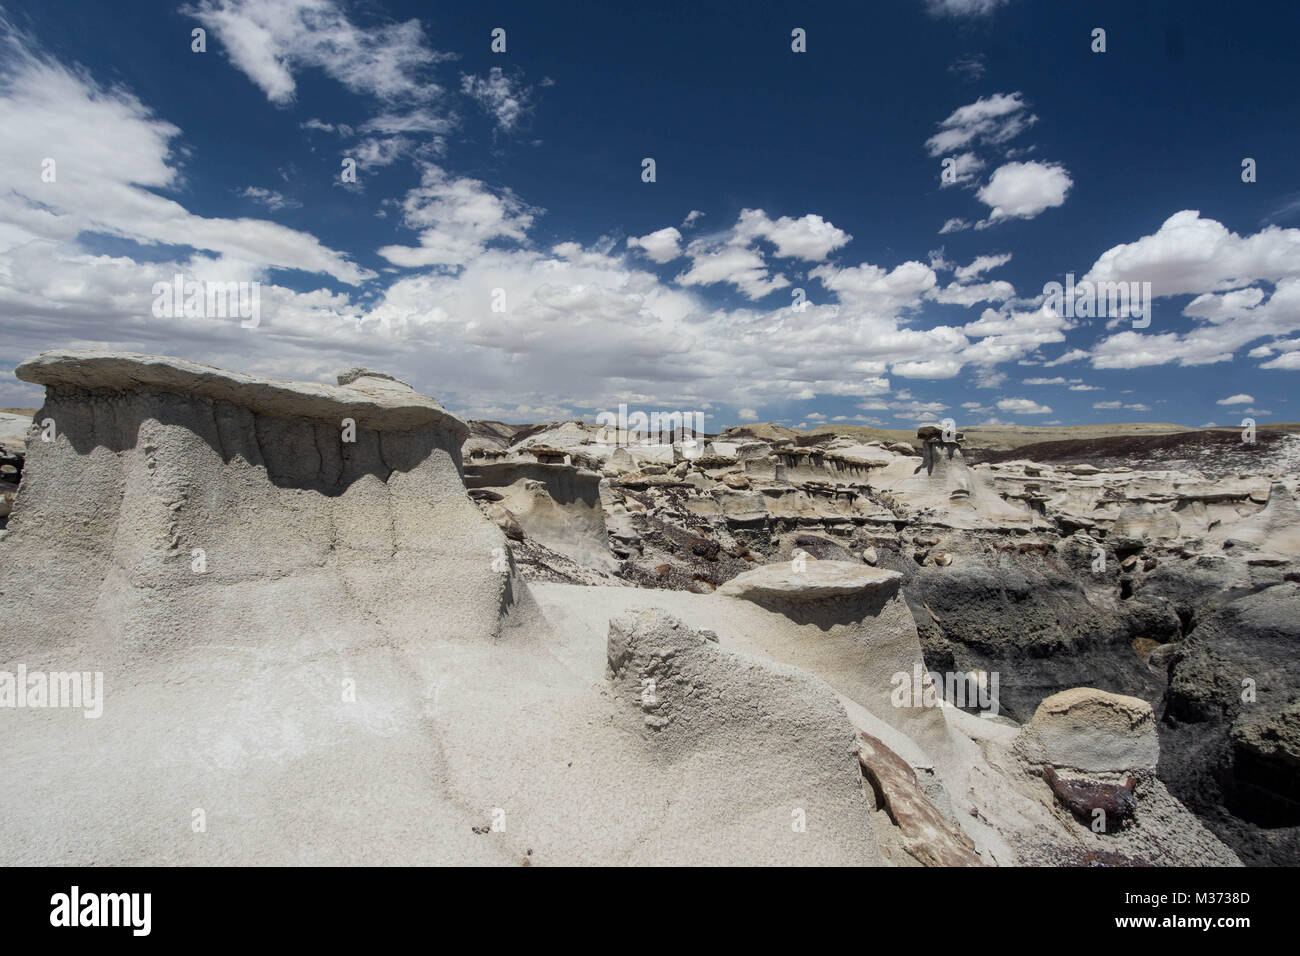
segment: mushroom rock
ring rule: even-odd
[[[1056,767],[1089,772],[1123,773],[1141,770],[1154,771],[1159,755],[1156,722],[1150,704],[1141,699],[1091,688],[1072,688],[1044,699],[1021,733],[1042,761]]]
[[[767,565],[742,573],[718,588],[718,595],[749,601],[786,620],[784,624],[750,630],[745,639],[765,654],[818,675],[847,698],[905,734],[938,760],[948,746],[947,728],[941,709],[922,694],[900,701],[898,689],[904,680],[910,690],[916,674],[927,674],[915,621],[901,592],[901,573],[853,561],[806,560]]]
[[[5,656],[34,672],[96,674],[104,686],[98,720],[70,710],[26,708],[9,713],[0,761],[0,804],[11,810],[4,860],[51,863],[276,861],[431,861],[433,852],[418,845],[416,820],[455,812],[437,796],[432,771],[439,753],[424,728],[438,676],[427,648],[450,635],[462,646],[501,640],[530,598],[503,557],[506,541],[466,494],[460,471],[466,424],[396,379],[363,370],[343,374],[341,386],[274,381],[177,359],[108,351],[55,351],[18,365],[18,378],[47,387],[39,418],[53,421],[55,440],[34,442],[2,548],[0,595],[10,627]],[[189,826],[196,807],[207,814],[209,833],[196,837]],[[41,774],[21,771],[39,760]]]
[[[918,512],[927,513],[934,524],[957,528],[1024,528],[1033,525],[1034,515],[1028,507],[1018,507],[1005,501],[994,491],[987,478],[969,468],[961,450],[962,432],[952,433],[954,440],[945,440],[943,430],[933,425],[918,428],[918,438],[922,443],[922,459],[920,464],[901,474],[895,466],[882,468],[873,482]]]

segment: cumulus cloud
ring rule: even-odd
[[[1094,402],[1092,408],[1100,410],[1107,410],[1124,409],[1134,411],[1149,411],[1152,409],[1147,404],[1141,403],[1123,403],[1117,400]]]
[[[420,66],[395,79],[386,53],[375,52],[380,79],[351,78],[354,90],[380,101],[376,114],[351,126],[317,119],[302,124],[310,133],[357,137],[356,154],[376,165],[414,158],[419,184],[388,202],[407,232],[377,251],[392,267],[377,276],[307,234],[254,218],[210,219],[189,213],[180,200],[188,184],[176,145],[182,133],[121,88],[107,89],[19,43],[0,57],[0,123],[25,135],[0,140],[4,168],[37,168],[46,153],[81,157],[75,165],[60,163],[58,186],[14,181],[0,198],[0,311],[7,325],[0,361],[24,357],[37,347],[99,343],[186,355],[275,376],[327,380],[332,369],[360,362],[390,370],[457,408],[501,418],[566,417],[619,402],[738,409],[752,421],[760,410],[832,395],[899,418],[934,417],[948,406],[890,386],[957,378],[983,388],[1003,388],[1002,363],[1058,365],[1094,354],[1078,348],[1043,363],[1043,349],[1062,344],[1075,323],[1018,299],[1010,282],[982,280],[1011,256],[983,254],[959,268],[943,261],[842,261],[849,234],[818,214],[787,216],[746,208],[731,227],[687,242],[682,233],[703,216],[693,209],[680,225],[629,238],[621,248],[609,237],[583,245],[558,235],[540,243],[535,226],[543,212],[502,185],[458,174],[423,150],[454,125]],[[1197,328],[1113,341],[1092,356],[1166,354],[1188,362],[1266,341],[1254,358],[1268,368],[1300,368],[1300,277],[1254,265],[1223,274],[1256,276],[1248,285],[1205,288],[1185,311]],[[262,280],[263,326],[254,333],[207,319],[156,319],[150,315],[150,286],[178,271],[202,280]],[[322,68],[307,54],[318,41],[288,38],[289,48],[249,67],[272,102],[288,102],[301,70]],[[990,145],[1029,120],[1023,107],[992,97],[941,129]],[[219,182],[226,200],[284,210],[293,201],[273,189]],[[290,23],[303,22],[307,5],[321,14],[307,29],[341,30],[334,3],[285,0],[278,7]],[[805,311],[757,305],[762,296],[795,284],[822,286]],[[1023,398],[975,405],[980,414],[1045,415],[1051,408]],[[936,324],[935,315],[982,303],[992,304],[974,321]],[[267,14],[275,3],[206,3],[214,11]],[[363,61],[368,42],[353,37],[336,50],[338,62]],[[675,282],[648,267],[685,256]],[[494,308],[496,290],[505,291],[505,311]],[[337,293],[328,280],[362,287]],[[273,39],[285,33],[278,23],[264,27]],[[277,87],[277,63],[289,80]]]
[[[1106,337],[1095,344],[1091,351],[1092,364],[1098,368],[1131,368],[1172,363],[1188,366],[1205,365],[1231,361],[1237,351],[1262,338],[1279,338],[1300,332],[1300,278],[1287,277],[1277,281],[1272,294],[1265,299],[1260,290],[1238,290],[1228,293],[1206,293],[1192,301],[1183,313],[1198,321],[1192,331],[1145,334],[1130,330]],[[1288,364],[1264,363],[1261,367],[1286,368]]]
[[[939,234],[947,234],[964,231],[971,228],[971,224],[960,218],[949,218],[943,225],[939,231]]]
[[[891,366],[891,372],[899,377],[913,379],[947,379],[956,376],[962,368],[962,363],[954,358],[937,358],[920,361],[896,362]]]
[[[833,251],[845,245],[852,237],[818,215],[809,214],[797,219],[783,216],[773,222],[763,210],[743,209],[733,232],[733,241],[746,244],[760,238],[772,242],[776,247],[776,256],[811,261],[822,261]]]
[[[639,248],[654,262],[662,264],[677,258],[682,254],[679,244],[681,237],[680,231],[674,227],[667,227],[641,237],[628,237],[625,244],[630,248]]]
[[[1156,232],[1130,243],[1118,245],[1102,253],[1084,278],[1090,281],[1147,281],[1152,283],[1153,296],[1158,297],[1189,293],[1210,293],[1239,288],[1262,280],[1274,282],[1284,278],[1300,276],[1300,229],[1286,229],[1270,226],[1251,236],[1239,236],[1215,220],[1202,218],[1196,210],[1183,210],[1169,217]]]
[[[1015,288],[1008,282],[1000,280],[992,282],[984,283],[963,284],[955,282],[941,289],[936,287],[928,297],[942,304],[955,304],[969,307],[983,301],[996,302],[1003,302],[1015,296]]]
[[[1251,396],[1247,394],[1236,394],[1223,399],[1218,400],[1215,404],[1222,405],[1239,405],[1237,404],[1249,405],[1254,403],[1255,399]]]
[[[962,351],[961,356],[966,361],[983,365],[993,365],[1021,358],[1035,351],[1043,345],[1065,341],[1064,332],[1074,327],[1073,321],[1060,316],[1047,307],[1031,312],[1003,312],[987,309],[977,321],[963,326],[961,330],[967,337],[981,340]]]
[[[998,410],[1018,415],[1037,415],[1048,414],[1052,412],[1051,406],[1042,405],[1027,398],[1008,398],[997,401],[996,406]]]
[[[1300,352],[1293,351],[1281,355],[1267,362],[1261,363],[1260,368],[1264,369],[1279,370],[1300,370]]]
[[[750,247],[727,242],[715,242],[707,240],[695,240],[687,246],[686,252],[692,263],[690,268],[677,276],[675,281],[685,286],[730,283],[752,300],[757,300],[775,291],[789,286],[790,282],[781,273],[774,276],[769,272],[761,252]]]
[[[992,209],[985,224],[992,224],[1006,219],[1035,217],[1047,209],[1062,205],[1073,182],[1064,166],[1031,161],[1008,163],[998,168],[985,186],[976,192],[976,197]]]
[[[920,305],[922,295],[934,288],[937,280],[933,269],[919,262],[908,261],[890,270],[867,263],[854,267],[842,268],[829,264],[817,267],[809,272],[809,276],[820,280],[824,286],[837,294],[841,302],[853,308],[874,313],[892,313]]]
[[[439,167],[430,165],[423,169],[420,185],[408,191],[402,204],[404,225],[419,232],[419,247],[388,245],[379,250],[380,255],[396,265],[409,268],[424,266],[458,266],[480,255],[489,243],[498,240],[523,241],[538,212],[521,201],[508,189],[494,191],[477,179],[452,176]]]
[[[691,266],[675,278],[678,283],[686,286],[730,283],[753,301],[792,284],[783,274],[770,272],[763,252],[757,245],[758,239],[773,243],[776,257],[800,259],[806,261],[822,261],[833,251],[845,245],[852,237],[818,215],[808,214],[797,219],[784,216],[774,220],[760,209],[743,209],[734,227],[719,234],[696,239],[687,245],[685,253],[691,260]]]

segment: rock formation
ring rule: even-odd
[[[947,865],[1235,864],[1300,861],[1293,622],[1300,578],[1293,477],[1265,469],[1227,474],[1070,461],[975,460],[963,435],[924,425],[913,444],[833,434],[683,435],[658,446],[576,421],[538,427],[462,421],[390,375],[351,368],[333,385],[277,382],[172,359],[107,352],[54,352],[22,364],[19,377],[47,387],[38,429],[16,419],[0,439],[19,485],[0,542],[0,594],[12,624],[0,673],[0,801],[11,830],[4,863],[727,863]],[[103,679],[95,708],[48,707],[52,689],[79,672]],[[35,675],[19,706],[14,674]]]
[[[738,596],[742,591],[796,628],[812,622],[811,610],[792,599],[801,587],[811,595],[817,586],[792,570],[798,562],[850,562],[902,575],[899,587],[916,625],[925,669],[959,675],[1000,675],[1000,716],[1029,723],[1044,700],[1075,687],[1139,699],[1156,712],[1144,733],[1149,752],[1153,726],[1166,746],[1160,779],[1187,795],[1201,751],[1179,727],[1179,691],[1172,687],[1167,715],[1164,695],[1183,643],[1226,599],[1300,579],[1293,541],[1295,476],[1276,472],[1291,453],[1285,442],[1262,442],[1253,452],[1222,448],[1187,461],[1178,458],[1176,435],[1122,439],[1129,460],[1142,461],[1139,440],[1161,449],[1143,471],[1100,453],[1097,464],[1067,459],[1057,463],[977,453],[972,464],[966,436],[923,425],[914,445],[823,433],[812,437],[735,432],[704,442],[704,455],[690,459],[665,446],[659,464],[601,446],[598,430],[568,424],[528,429],[528,440],[500,454],[526,457],[529,441],[599,460],[609,550],[619,562],[612,576],[640,587]],[[939,805],[949,798],[939,767],[964,748],[929,728],[902,734],[885,713],[871,725],[907,758]],[[1231,775],[1238,765],[1231,740],[1242,740],[1243,769],[1256,759],[1286,764],[1286,732],[1264,721],[1257,733],[1222,723],[1224,748],[1213,763]],[[1197,806],[1205,823],[1233,842],[1264,831],[1234,816],[1223,788],[1202,787]],[[804,658],[794,660],[835,685],[860,726],[873,693],[845,688],[855,669],[842,661],[820,669]],[[765,642],[737,636],[736,644],[786,660],[807,642],[792,638],[798,629]],[[1001,742],[1029,767],[1026,787],[1052,803],[1042,772],[1013,737]],[[1300,860],[1289,829],[1272,837],[1266,858]],[[534,580],[578,581],[574,569],[551,575],[528,563],[523,573]],[[1138,802],[1175,800],[1143,776]],[[1270,769],[1267,802],[1292,791]],[[1004,842],[1000,859],[1025,851],[1056,859],[1045,845],[1015,850]],[[1032,815],[1001,819],[993,829],[1012,833]],[[1245,641],[1267,659],[1266,638],[1252,631]],[[1061,780],[1086,780],[1083,769],[1062,767]],[[783,598],[750,581],[792,588]],[[696,615],[693,624],[727,629]],[[1199,432],[1185,443],[1200,448]],[[1252,784],[1239,792],[1265,794]]]
[[[32,443],[15,512],[0,549],[0,594],[14,628],[4,650],[7,674],[96,673],[103,679],[98,715],[27,699],[8,698],[0,787],[6,820],[5,863],[757,863],[871,864],[880,858],[854,757],[853,729],[828,687],[806,674],[706,648],[675,624],[646,614],[613,628],[627,651],[605,686],[606,638],[552,631],[513,570],[507,537],[479,511],[462,482],[460,448],[469,430],[433,402],[393,379],[361,370],[341,376],[339,386],[281,383],[174,360],[115,353],[47,353],[19,368],[22,378],[45,385],[55,440]],[[672,730],[637,745],[620,727],[639,707],[624,684],[674,639],[685,641],[657,695],[676,717]],[[725,698],[729,715],[703,702]]]

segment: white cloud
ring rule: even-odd
[[[1235,405],[1239,404],[1248,405],[1252,404],[1256,401],[1252,396],[1243,393],[1234,395],[1217,401],[1216,404],[1221,405]]]
[[[976,197],[992,209],[985,223],[992,223],[1011,218],[1033,218],[1047,209],[1062,205],[1073,182],[1064,166],[1031,161],[1009,163],[998,168],[988,183],[976,193]]]
[[[1043,367],[1054,367],[1090,357],[1090,351],[1083,349],[1076,348],[1067,351],[1054,360],[1048,361],[1043,363]]]
[[[792,284],[783,274],[770,272],[762,252],[755,244],[760,239],[772,242],[776,247],[776,256],[821,262],[831,252],[847,243],[852,237],[818,215],[808,214],[796,220],[787,216],[772,221],[762,209],[743,209],[734,227],[720,234],[696,239],[687,245],[685,253],[691,260],[691,267],[676,277],[678,283],[686,286],[731,283],[753,301]]]
[[[809,277],[819,279],[824,286],[837,294],[841,302],[852,308],[879,313],[890,313],[919,306],[923,294],[930,291],[936,285],[936,275],[931,267],[916,261],[908,261],[890,270],[867,263],[854,267],[842,268],[829,264],[818,266],[809,272]]]
[[[1049,414],[1052,410],[1050,406],[1042,405],[1027,398],[1008,398],[997,401],[996,406],[998,410],[1018,415],[1034,415]]]
[[[845,245],[852,237],[818,215],[808,214],[798,219],[783,216],[773,222],[762,209],[743,209],[733,232],[733,241],[746,244],[759,237],[776,244],[776,256],[797,258],[809,261],[823,261],[829,253]]]
[[[272,212],[287,208],[299,208],[302,204],[296,200],[284,196],[277,191],[255,186],[247,186],[240,195],[266,207]]]
[[[966,336],[982,340],[962,351],[962,358],[969,362],[984,365],[993,365],[1018,359],[1033,352],[1043,345],[1064,341],[1064,331],[1074,328],[1072,320],[1056,315],[1051,309],[1043,308],[1033,312],[1001,312],[986,308],[978,321],[963,326],[961,330]]]
[[[918,400],[909,400],[911,401],[893,403],[891,407],[894,412],[893,418],[899,419],[926,420],[936,418],[948,409],[947,405],[937,401],[926,402]]]
[[[461,75],[461,91],[473,99],[486,111],[494,117],[497,127],[506,132],[512,131],[529,108],[530,93],[520,80],[509,78],[501,67],[492,67],[486,78],[475,75]]]
[[[1262,302],[1260,290],[1238,290],[1227,293],[1206,293],[1194,300],[1183,313],[1201,321],[1191,331],[1142,334],[1130,330],[1106,337],[1094,344],[1091,353],[1093,367],[1101,368],[1135,368],[1174,362],[1186,366],[1206,365],[1231,361],[1238,350],[1261,338],[1275,338],[1300,332],[1300,278],[1287,277],[1276,282],[1272,295]],[[1287,364],[1264,363],[1261,367],[1286,368]]]
[[[741,408],[737,410],[737,417],[742,421],[755,421],[759,418],[757,411],[751,408]]]
[[[1300,370],[1300,352],[1293,351],[1280,355],[1276,358],[1270,361],[1262,363],[1259,367],[1263,369],[1282,370]]]
[[[951,157],[945,157],[940,172],[940,182],[941,188],[973,181],[979,172],[986,166],[985,162],[978,157],[972,152],[964,152]],[[953,160],[950,166],[946,160]]]
[[[294,73],[313,68],[322,70],[352,92],[369,95],[381,100],[429,100],[441,94],[440,88],[422,76],[428,66],[444,58],[427,45],[418,20],[362,27],[353,22],[335,0],[204,0],[181,11],[199,21],[221,43],[232,64],[247,75],[274,104],[287,105],[296,97]]]
[[[402,203],[404,224],[420,233],[418,247],[392,245],[381,248],[378,253],[394,264],[408,268],[424,266],[458,266],[482,254],[488,243],[497,240],[523,241],[538,211],[524,204],[508,188],[495,193],[479,180],[451,176],[439,167],[429,165],[424,168],[419,186],[409,190]]]
[[[926,141],[925,145],[930,157],[944,156],[975,143],[999,145],[1017,136],[1035,122],[1038,118],[1028,113],[1020,92],[1008,94],[995,94],[959,108],[939,124],[940,130]]]
[[[74,243],[82,233],[100,233],[130,240],[204,250],[247,263],[258,269],[279,268],[324,274],[353,285],[372,275],[308,234],[257,218],[226,219],[201,217],[153,190],[177,190],[184,183],[172,142],[181,133],[177,127],[153,115],[135,96],[120,88],[104,89],[81,70],[71,70],[37,53],[35,43],[9,30],[0,35],[0,128],[23,131],[23,136],[0,136],[0,168],[41,170],[45,157],[56,158],[56,182],[44,183],[37,177],[13,177],[0,197],[0,220],[10,225],[0,232],[0,250],[23,242]]]
[[[683,220],[680,226],[683,229],[690,228],[697,220],[706,214],[699,210],[692,209]]]
[[[1118,409],[1122,407],[1122,403],[1116,400],[1096,402],[1091,406],[1095,409]]]
[[[680,233],[703,215],[693,209],[682,224],[629,239],[625,249],[604,238],[586,246],[549,236],[543,249],[533,231],[541,212],[501,186],[451,172],[416,145],[448,131],[450,121],[425,94],[393,93],[377,116],[345,129],[323,120],[304,124],[312,131],[359,137],[375,163],[415,156],[422,179],[399,203],[407,237],[378,251],[389,261],[412,271],[390,270],[360,294],[320,289],[302,292],[276,284],[272,270],[289,268],[357,285],[378,278],[309,235],[257,219],[213,220],[193,215],[175,199],[187,186],[173,146],[182,134],[121,88],[107,90],[20,47],[0,65],[0,124],[26,134],[0,140],[2,168],[38,168],[45,151],[79,158],[60,165],[57,185],[13,181],[0,197],[0,309],[7,327],[0,353],[7,361],[51,345],[104,344],[184,355],[278,377],[327,379],[330,369],[360,363],[390,370],[455,408],[494,410],[492,417],[571,416],[573,409],[616,407],[618,400],[670,407],[736,407],[758,420],[757,410],[830,395],[896,416],[933,417],[948,406],[890,386],[960,377],[965,387],[1002,388],[1004,362],[1040,363],[1045,346],[1063,342],[1073,323],[1014,295],[1010,282],[976,282],[1010,255],[982,255],[958,269],[938,259],[841,266],[834,254],[851,240],[849,234],[818,215],[772,217],[762,210],[745,210],[732,228],[687,243]],[[1207,290],[1186,312],[1208,332],[1170,332],[1113,343],[1097,353],[1171,354],[1183,362],[1268,340],[1265,367],[1300,368],[1300,281],[1282,276],[1274,290],[1246,288]],[[151,284],[178,271],[197,278],[262,280],[264,323],[254,334],[211,320],[154,320],[149,313]],[[753,300],[793,284],[785,275],[819,281],[824,290],[808,310],[721,306],[695,287],[726,282]],[[926,303],[976,304],[1001,303],[967,324],[935,325]],[[292,201],[275,190],[216,183],[227,200],[284,208]],[[1046,415],[1051,409],[1027,399],[990,400],[979,414]],[[690,257],[678,285],[660,279],[648,262],[669,262],[676,251]],[[506,290],[507,312],[493,312],[493,289]],[[1074,348],[1046,367],[1090,356]],[[126,241],[101,254],[100,234]],[[935,270],[952,270],[956,281],[941,287]],[[130,242],[152,245],[145,263]],[[288,58],[291,79],[307,61]],[[773,258],[799,260],[778,273]]]
[[[984,255],[978,256],[968,265],[956,268],[953,276],[959,281],[965,282],[993,269],[1004,265],[1012,259],[1012,253],[1006,253],[997,255]]]
[[[996,302],[1003,302],[1015,296],[1015,288],[1008,282],[999,280],[994,282],[969,284],[965,285],[955,282],[941,289],[937,287],[929,293],[927,297],[943,304],[954,304],[969,307],[983,301]]]
[[[915,379],[947,379],[956,376],[962,368],[962,363],[956,359],[948,358],[938,358],[920,361],[898,362],[894,363],[891,368],[892,373],[902,378]]]
[[[781,274],[771,275],[761,253],[743,245],[719,244],[705,240],[695,240],[687,246],[686,253],[692,260],[691,267],[676,277],[676,282],[685,286],[727,283],[734,285],[751,300],[757,300],[772,292],[790,286],[789,281]]]
[[[1040,378],[1031,378],[1023,380],[1022,384],[1037,386],[1064,385],[1068,382],[1064,377],[1047,378]]]
[[[1244,237],[1231,232],[1218,221],[1202,218],[1196,210],[1183,210],[1169,217],[1154,234],[1143,237],[1132,243],[1118,245],[1102,253],[1084,278],[1090,281],[1150,281],[1154,297],[1191,293],[1209,293],[1240,288],[1260,280],[1274,282],[1289,277],[1300,277],[1300,229],[1286,229],[1270,226],[1253,235]]]
[[[679,245],[681,237],[680,231],[674,227],[667,227],[641,237],[628,237],[626,243],[629,248],[641,248],[652,261],[662,264],[677,258],[682,254]]]
[[[948,234],[963,231],[971,228],[971,224],[960,218],[949,218],[943,225],[939,231],[939,234]]]

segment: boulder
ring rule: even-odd
[[[873,791],[877,808],[884,811],[899,830],[905,851],[924,866],[983,866],[982,862],[974,850],[974,843],[960,828],[943,816],[923,791],[911,766],[875,736],[862,732],[859,736],[859,761],[864,775]]]
[[[1058,768],[1068,768],[1089,773],[1110,772],[1154,771],[1159,755],[1159,746],[1152,707],[1145,701],[1092,688],[1074,688],[1053,695],[1044,700],[1021,733],[1036,746],[1044,762]]]

